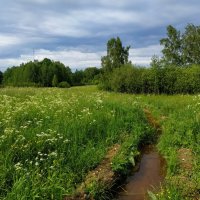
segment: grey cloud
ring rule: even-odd
[[[59,52],[58,49],[74,49],[86,52],[91,52],[95,53],[105,51],[107,40],[112,37],[120,36],[125,45],[129,45],[141,51],[138,57],[138,61],[145,60],[143,63],[148,61],[151,55],[147,54],[144,49],[148,47],[156,46],[158,50],[155,53],[160,54],[160,49],[158,44],[160,39],[165,36],[165,30],[167,25],[171,24],[178,28],[182,29],[188,23],[199,23],[198,21],[200,2],[196,0],[176,0],[178,1],[170,0],[125,0],[121,1],[111,0],[83,0],[85,1],[63,0],[1,0],[0,5],[0,53],[0,60],[1,58],[0,66],[6,66],[6,60],[11,64],[15,60],[21,61],[21,55],[31,54],[33,48],[37,50],[42,49],[46,49],[51,52]],[[84,61],[77,63],[77,65],[91,61],[87,55]]]

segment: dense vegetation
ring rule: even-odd
[[[105,155],[108,148],[117,143],[122,146],[121,152],[123,156],[116,158],[112,167],[117,171],[122,170],[124,173],[124,166],[130,162],[128,156],[137,154],[138,145],[147,137],[151,137],[152,130],[148,125],[143,112],[137,103],[135,97],[127,98],[120,94],[115,95],[104,92],[100,92],[92,87],[73,88],[66,90],[55,88],[4,88],[0,90],[0,195],[0,199],[12,200],[31,199],[55,199],[59,200],[64,199],[64,196],[72,194],[77,186],[83,181],[88,171],[96,166],[102,159]],[[99,191],[98,184],[88,188],[88,193],[92,193],[95,197]],[[101,198],[103,194],[99,194],[98,198]]]
[[[55,62],[49,59],[45,58],[45,59],[39,62],[37,61],[32,62],[32,61],[25,64],[21,64],[20,66],[8,68],[4,73],[3,76],[3,84],[6,86],[27,86],[50,87],[69,87],[73,85],[77,85],[94,84],[97,79],[97,77],[100,72],[100,70],[95,67],[87,68],[84,70],[76,71],[73,73],[69,67],[65,67],[64,64],[63,64],[59,62]],[[2,79],[1,78],[1,73],[0,76],[0,84]]]
[[[101,88],[118,92],[139,93],[171,94],[184,93],[188,93],[192,94],[200,92],[200,27],[189,24],[186,28],[184,33],[181,35],[180,31],[178,31],[172,26],[167,26],[167,38],[163,38],[160,42],[163,47],[163,58],[158,58],[157,56],[153,56],[150,68],[146,68],[134,66],[128,61],[128,53],[129,47],[123,47],[119,38],[109,40],[107,46],[107,55],[102,58],[102,67],[103,73],[102,77]]]
[[[0,86],[2,84],[3,78],[3,74],[0,70]]]
[[[104,89],[119,92],[135,93],[136,94],[143,93],[166,94],[171,94],[188,93],[192,94],[200,92],[200,65],[193,65],[185,67],[170,66],[164,67],[154,66],[150,68],[145,68],[133,66],[129,64],[130,65],[125,65],[119,68],[114,69],[109,75],[107,73],[103,78],[100,87]]]

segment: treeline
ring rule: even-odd
[[[190,24],[185,28],[185,32],[181,34],[180,31],[178,31],[171,25],[167,27],[167,37],[160,40],[160,44],[164,46],[162,51],[163,55],[161,58],[153,55],[151,64],[149,68],[133,66],[128,59],[130,47],[123,47],[120,39],[118,38],[109,40],[107,44],[107,55],[102,58],[102,67],[103,75],[102,73],[100,88],[111,91],[133,93],[143,93],[166,94],[189,93],[189,94],[200,93],[200,26],[195,26]]]
[[[133,66],[130,63],[119,68],[114,69],[112,73],[109,74],[109,77],[103,77],[103,80],[100,85],[100,88],[111,91],[128,93],[143,94],[148,94],[152,93],[157,94],[167,94],[190,93],[188,94],[200,93],[200,65],[194,65],[183,67],[171,66],[160,68],[153,67],[149,68]]]
[[[25,64],[21,64],[20,66],[15,66],[7,69],[4,73],[0,73],[0,79],[3,85],[8,86],[19,86],[21,87],[26,86],[49,87],[68,87],[76,85],[76,86],[81,85],[95,84],[97,82],[98,76],[101,70],[95,67],[87,68],[84,70],[77,70],[73,73],[70,68],[61,63],[56,61],[56,62],[46,58],[40,62],[36,61],[32,62],[32,61]]]
[[[46,58],[42,61],[38,62],[39,61],[30,62],[9,68],[3,73],[0,72],[0,84],[7,86],[27,86],[50,87],[66,87],[93,84],[99,84],[100,88],[107,90],[119,92],[136,93],[174,94],[181,93],[190,93],[188,94],[200,93],[200,26],[196,26],[190,24],[185,27],[185,31],[182,33],[176,29],[171,25],[167,27],[167,37],[160,40],[160,44],[163,46],[162,57],[153,56],[150,67],[141,67],[133,66],[129,60],[129,52],[130,46],[124,47],[119,37],[110,39],[107,43],[107,55],[102,57],[101,62],[101,68],[99,69],[95,67],[87,68],[84,70],[77,70],[73,73],[70,68],[59,62],[56,62]]]

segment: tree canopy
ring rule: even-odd
[[[62,63],[56,61],[56,62],[52,61],[49,59],[45,58],[43,61],[39,62],[32,62],[32,61],[25,64],[21,64],[20,66],[9,68],[4,72],[4,76],[3,81],[4,85],[19,86],[36,86],[51,87],[53,82],[55,83],[55,75],[57,79],[56,82],[58,83],[63,81],[67,81],[70,85],[72,83],[71,76],[72,78],[72,73],[69,67],[65,67]]]
[[[121,67],[123,65],[128,63],[129,52],[130,46],[124,47],[123,48],[122,43],[119,37],[115,38],[111,38],[107,43],[107,55],[102,57],[101,62],[102,67],[104,71],[111,72],[113,69]]]
[[[73,73],[70,68],[61,63],[57,61],[53,61],[47,58],[39,62],[36,61],[34,62],[23,63],[19,66],[14,66],[7,69],[4,73],[3,84],[9,86],[27,86],[50,87],[67,87],[75,85],[97,84],[99,75],[101,70],[95,67],[89,67],[84,70],[77,70]],[[0,74],[0,82],[1,80],[1,72]]]
[[[200,26],[196,26],[192,24],[188,24],[185,28],[185,30],[182,34],[180,31],[176,30],[176,28],[171,25],[170,24],[167,28],[167,37],[160,40],[160,44],[164,46],[162,51],[163,55],[162,59],[165,64],[172,64],[178,66],[182,66],[194,64],[200,64]]]

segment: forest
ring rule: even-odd
[[[24,63],[19,66],[14,66],[7,69],[4,73],[0,72],[0,82],[5,86],[25,86],[48,87],[65,87],[85,85],[98,84],[101,89],[118,92],[133,93],[139,93],[170,94],[187,93],[189,94],[200,93],[200,27],[192,24],[188,24],[182,33],[171,25],[167,26],[167,37],[160,40],[160,45],[162,45],[162,57],[153,56],[149,67],[145,67],[133,65],[129,59],[129,52],[130,46],[123,47],[121,39],[119,37],[110,39],[107,43],[107,54],[101,58],[101,68],[93,67],[89,67],[83,70],[76,70],[74,73],[70,68],[59,62],[51,60],[47,58],[41,61],[31,61],[25,64]]]
[[[94,67],[90,67],[83,70],[77,70],[74,72],[71,71],[71,69],[60,62],[51,60],[47,58],[43,59],[45,60],[39,61],[31,61],[25,64],[21,64],[20,66],[15,66],[7,69],[3,74],[0,72],[0,79],[4,86],[12,86],[25,87],[29,86],[42,87],[61,87],[66,88],[72,86],[83,85],[87,85],[94,84],[97,79],[101,69]],[[1,74],[3,75],[1,79]]]

